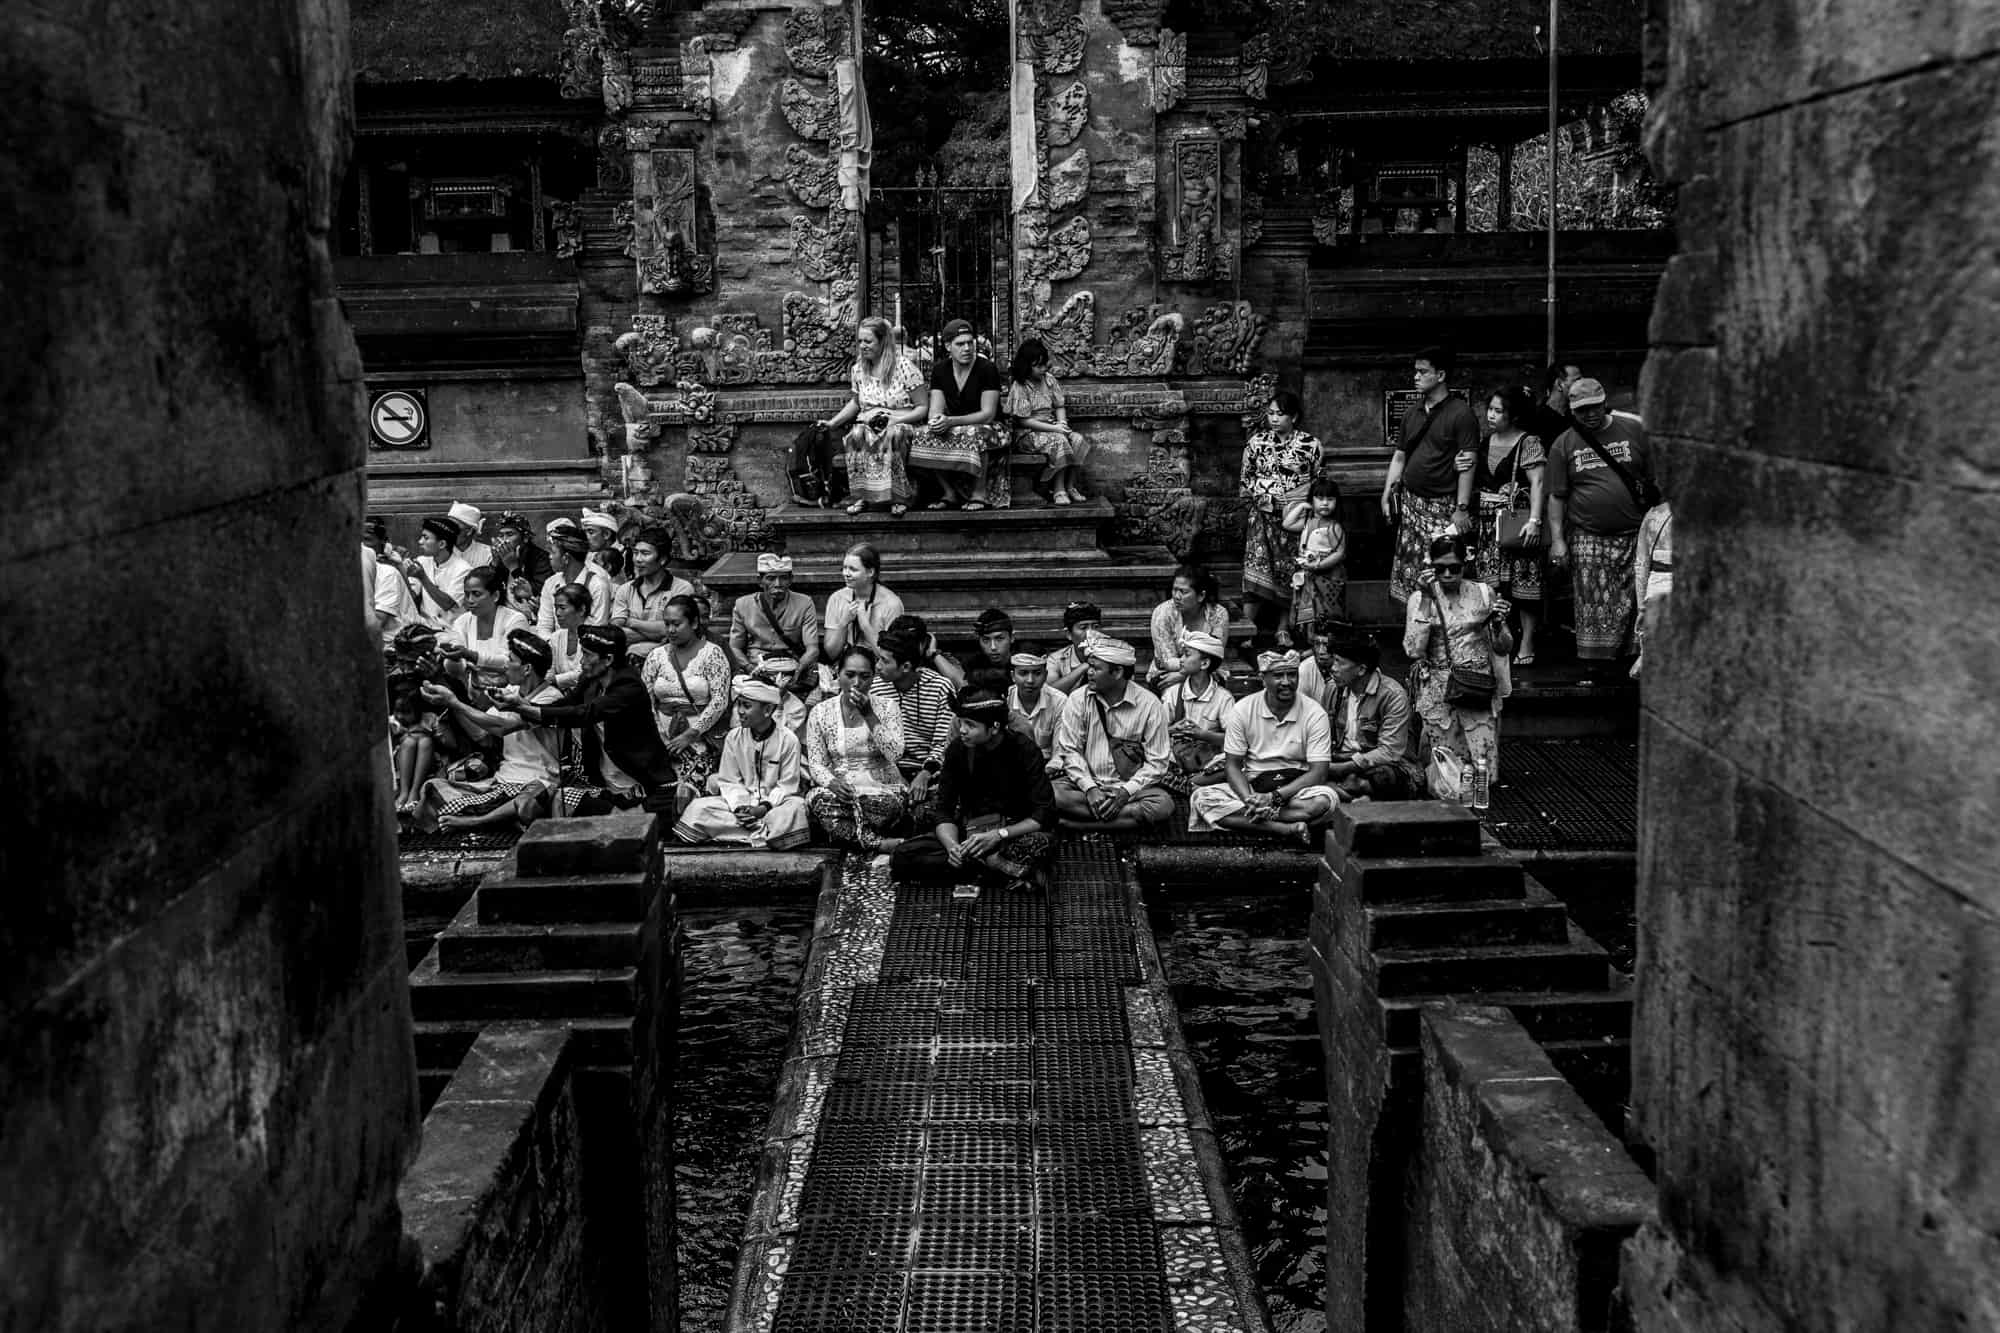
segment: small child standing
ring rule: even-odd
[[[406,689],[393,699],[389,729],[392,745],[396,790],[396,808],[399,816],[414,816],[418,807],[420,790],[431,773],[439,724],[438,714],[424,711],[422,698],[416,689]]]
[[[1286,516],[1285,526],[1299,534],[1292,609],[1295,642],[1308,643],[1307,632],[1316,620],[1346,620],[1346,532],[1337,515],[1342,493],[1338,484],[1332,477],[1320,476],[1311,483],[1308,505]]]

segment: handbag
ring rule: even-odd
[[[1520,554],[1540,550],[1546,542],[1545,532],[1538,530],[1531,539],[1524,531],[1533,515],[1527,509],[1515,507],[1524,497],[1519,487],[1514,485],[1510,490],[1507,507],[1498,512],[1496,526],[1496,543],[1501,550],[1513,554]]]
[[[1175,764],[1182,772],[1192,776],[1206,771],[1220,755],[1220,748],[1205,739],[1178,740],[1170,738],[1170,750]],[[1171,720],[1177,722],[1186,720],[1184,685],[1177,685],[1173,692],[1174,706]]]
[[[1594,435],[1579,424],[1573,424],[1572,428],[1583,441],[1621,480],[1642,512],[1648,511],[1660,503],[1662,497],[1658,486],[1649,478],[1637,478],[1601,445]]]
[[[1116,775],[1120,781],[1130,780],[1144,764],[1146,757],[1144,743],[1138,739],[1122,737],[1112,728],[1104,704],[1093,695],[1092,700],[1099,716],[1107,741]]]

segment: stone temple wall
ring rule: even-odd
[[[1990,368],[2000,344],[2000,9],[1983,0],[1894,5],[1853,0],[1674,0],[1661,4],[1666,68],[1651,141],[1656,165],[1679,186],[1681,248],[1658,295],[1643,398],[1675,505],[1676,588],[1660,640],[1648,648],[1642,743],[1636,1129],[1657,1155],[1663,1224],[1627,1247],[1625,1282],[1640,1330],[1991,1327],[2000,1321],[2000,969],[2000,831],[1993,818],[2000,687],[1992,646],[1998,598],[1984,567],[2000,539],[2000,397]]]
[[[138,7],[27,0],[0,8],[0,238],[8,319],[0,385],[13,428],[0,461],[0,621],[11,629],[0,684],[8,813],[0,840],[0,950],[0,1327],[49,1331],[139,1328],[343,1329],[398,1254],[396,1183],[416,1139],[417,1103],[389,802],[380,668],[360,603],[361,368],[334,292],[328,229],[349,126],[345,5],[335,0],[166,0]]]

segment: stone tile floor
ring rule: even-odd
[[[1062,845],[1047,899],[890,885],[882,868],[856,857],[845,862],[803,985],[795,1054],[781,1089],[739,1272],[735,1327],[766,1332],[1057,1330],[1252,1333],[1267,1330],[1192,1077],[1131,877],[1109,841],[1078,838]]]

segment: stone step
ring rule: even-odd
[[[629,811],[605,816],[538,821],[522,835],[514,850],[516,873],[524,877],[573,876],[604,872],[615,873],[644,872],[661,836],[654,815],[641,811]]]
[[[636,965],[639,960],[642,926],[637,921],[537,924],[482,924],[477,918],[477,907],[470,903],[436,938],[441,973],[493,973],[615,968]]]
[[[1467,903],[1503,899],[1521,900],[1526,895],[1525,876],[1519,861],[1504,855],[1478,855],[1415,857],[1349,857],[1335,869],[1330,848],[1325,876],[1338,878],[1341,887],[1354,887],[1365,904]]]
[[[1608,952],[1571,926],[1567,942],[1557,945],[1485,945],[1375,950],[1378,995],[1386,997],[1441,993],[1465,998],[1497,992],[1604,990],[1611,986],[1612,974]]]
[[[1457,803],[1430,801],[1344,803],[1336,812],[1326,845],[1330,863],[1343,864],[1349,855],[1366,858],[1443,857],[1475,857],[1480,851],[1481,824],[1474,814]]]
[[[988,551],[1048,554],[1096,551],[1100,530],[1114,518],[1113,506],[1099,497],[1081,505],[1059,506],[1039,502],[970,514],[952,510],[931,512],[917,507],[898,519],[876,510],[853,516],[838,508],[823,509],[787,503],[767,512],[769,524],[793,558],[829,556],[837,566],[839,557],[855,542],[867,540],[886,556],[904,552],[920,552],[932,558],[946,550],[969,553]]]
[[[488,877],[475,898],[478,922],[483,925],[637,922],[644,918],[649,890],[646,877],[640,874],[539,877],[519,877],[504,869]]]
[[[1576,1040],[1552,1040],[1539,1043],[1558,1073],[1568,1080],[1586,1103],[1616,1132],[1624,1117],[1618,1113],[1630,1094],[1630,1039],[1605,1039],[1592,1037]],[[1396,1094],[1421,1090],[1423,1072],[1422,1052],[1416,1045],[1391,1045],[1388,1049],[1390,1068],[1388,1092]]]
[[[1369,947],[1373,949],[1434,948],[1479,945],[1537,945],[1566,943],[1569,923],[1562,903],[1534,885],[1526,899],[1498,899],[1451,902],[1406,902],[1367,910]]]
[[[632,1012],[638,1001],[636,968],[582,969],[537,973],[509,973],[441,972],[436,949],[410,973],[412,1016],[419,1021],[459,1019],[555,1019],[621,1016]]]
[[[1629,984],[1605,991],[1567,992],[1501,992],[1482,995],[1479,1002],[1509,1009],[1527,1032],[1539,1042],[1575,1041],[1580,1042],[1630,1038],[1633,997]],[[1379,1000],[1386,1022],[1386,1040],[1393,1046],[1415,1046],[1419,1040],[1420,1012],[1425,1004],[1447,1001],[1458,997],[1438,994],[1422,994]]]
[[[627,1017],[588,1017],[568,1020],[565,1025],[574,1033],[572,1047],[579,1065],[629,1069],[632,1056],[632,1020]],[[478,1035],[491,1020],[474,1018],[470,1019],[437,1019],[418,1021],[414,1025],[416,1061],[421,1071],[442,1071],[448,1075],[460,1063]]]
[[[1163,547],[1105,548],[1100,559],[1076,553],[1056,553],[1031,560],[1017,556],[990,556],[976,560],[918,556],[884,561],[883,582],[942,636],[967,633],[980,611],[993,606],[1005,607],[1016,617],[1017,631],[1041,641],[1060,631],[1061,610],[1072,600],[1096,602],[1107,619],[1109,633],[1142,635],[1153,609],[1166,597],[1177,561]],[[755,587],[755,552],[733,552],[704,571],[704,580],[725,602]],[[837,557],[811,557],[795,568],[796,583],[815,592],[839,585]]]

